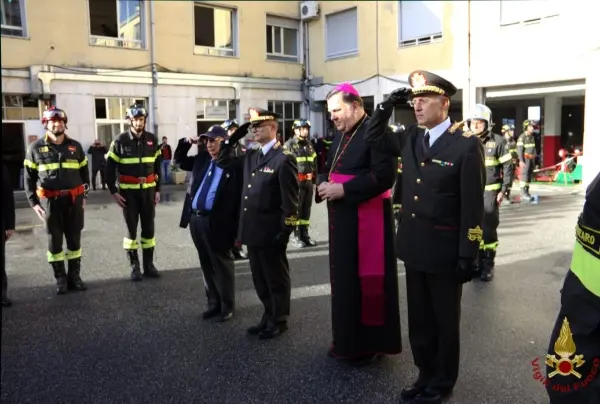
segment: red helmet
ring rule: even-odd
[[[42,124],[45,125],[50,121],[54,121],[58,120],[63,121],[66,126],[68,119],[66,114],[63,109],[59,109],[54,106],[52,106],[47,110],[43,112],[42,119]]]
[[[566,158],[567,156],[567,151],[564,149],[560,149],[558,153],[559,157],[562,158]]]

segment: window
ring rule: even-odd
[[[300,59],[298,57],[299,41],[299,21],[271,16],[267,16],[266,37],[267,60],[288,61],[296,62]]]
[[[327,15],[325,24],[326,36],[326,58],[329,59],[358,54],[358,31],[357,8],[353,8],[347,10]]]
[[[211,126],[216,124],[221,125],[226,119],[236,119],[236,105],[235,101],[221,100],[197,99],[196,104],[197,136],[198,135],[205,133]]]
[[[89,0],[90,24],[90,44],[92,45],[136,49],[144,49],[142,26],[144,26],[143,17],[144,3],[140,0]]]
[[[1,27],[1,32],[2,36],[26,37],[25,24],[25,11],[24,0],[1,0],[1,10],[2,14]]]
[[[236,56],[236,30],[237,24],[236,11],[232,9],[226,8],[209,6],[201,3],[196,3],[194,9],[195,41],[195,53],[199,54],[217,56]]]
[[[142,98],[129,98],[107,97],[105,98],[95,98],[96,137],[104,144],[108,146],[117,135],[129,129],[129,125],[125,116],[127,108],[131,105],[136,104],[147,106],[146,100]]]
[[[301,113],[302,102],[268,101],[268,109],[273,112],[279,114],[283,117],[279,123],[279,133],[281,133],[283,142],[294,136],[292,127],[294,120],[302,118]]]
[[[511,25],[521,23],[529,23],[538,22],[543,18],[553,17],[558,15],[560,6],[556,0],[512,0],[510,1],[502,0],[500,4],[500,20],[501,25]]]
[[[433,42],[442,38],[442,14],[444,2],[438,1],[399,1],[399,46],[408,46],[424,44]]]
[[[41,120],[42,111],[46,110],[44,102],[40,100],[36,97],[32,97],[28,95],[2,95],[2,120],[14,120],[18,121],[29,120]]]

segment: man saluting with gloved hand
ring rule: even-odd
[[[409,336],[414,362],[420,372],[415,383],[401,392],[402,402],[414,404],[442,402],[452,391],[459,373],[460,319],[462,284],[471,280],[475,272],[477,255],[482,238],[483,194],[486,179],[483,148],[477,137],[460,131],[461,122],[452,126],[448,113],[450,98],[458,90],[450,82],[434,74],[424,71],[414,71],[409,78],[412,89],[404,88],[392,92],[387,100],[376,107],[365,139],[375,150],[401,157],[403,165],[402,182],[402,199],[403,219],[399,225],[396,240],[397,257],[404,261],[406,272]],[[394,106],[408,102],[412,104],[418,124],[396,133],[387,127]]]
[[[257,335],[261,339],[271,339],[279,336],[289,329],[287,323],[290,310],[291,287],[288,262],[286,252],[290,235],[296,226],[298,210],[299,191],[297,162],[295,156],[283,148],[276,138],[280,116],[274,112],[252,107],[249,111],[250,122],[243,124],[230,138],[221,143],[217,165],[234,171],[243,169],[243,183],[240,218],[238,229],[238,241],[247,246],[253,280],[256,291],[264,307],[264,313],[260,322],[247,330],[250,335]],[[249,150],[243,156],[235,157],[234,151],[239,140],[246,135],[249,127],[252,132],[254,140],[261,147],[257,149]]]

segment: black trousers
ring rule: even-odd
[[[314,192],[312,179],[311,181],[303,181],[299,183],[299,196],[298,219],[298,226],[308,226],[310,223],[310,218]]]
[[[406,267],[406,280],[408,311],[409,336],[414,362],[419,370],[417,384],[432,391],[444,393],[452,390],[458,378],[460,354],[460,326],[462,287],[461,282],[452,275],[427,273],[411,267]]]
[[[81,258],[81,235],[84,223],[83,195],[78,195],[74,201],[70,195],[65,195],[55,198],[47,199],[45,221],[48,238],[48,248],[47,255],[49,263],[74,259]],[[63,252],[63,237],[66,241],[67,252]]]
[[[7,293],[7,286],[8,286],[6,269],[5,264],[6,264],[5,255],[5,251],[6,235],[5,231],[4,220],[2,220],[2,242],[0,246],[1,250],[1,267],[2,265],[1,272],[1,287],[2,297],[5,297]]]
[[[600,403],[600,297],[593,294],[585,288],[579,279],[573,272],[569,271],[566,276],[561,293],[561,306],[549,343],[548,351],[549,359],[539,358],[539,366],[543,366],[545,361],[551,361],[553,366],[546,365],[546,388],[551,404],[595,404]],[[580,377],[571,373],[567,375],[557,374],[558,361],[562,359],[558,353],[555,344],[559,338],[563,338],[568,332],[561,333],[565,319],[567,319],[574,347],[569,359],[574,360],[576,355],[582,355],[583,363],[579,361],[573,363],[573,370],[577,372]],[[570,349],[565,350],[570,353]],[[549,360],[553,357],[554,361]]]
[[[483,228],[483,240],[480,249],[487,251],[496,251],[498,244],[498,227],[500,222],[499,217],[499,205],[496,200],[499,191],[484,191],[484,205]]]
[[[154,248],[156,242],[154,237],[155,229],[154,221],[155,215],[155,207],[154,203],[155,193],[155,188],[144,189],[122,190],[119,192],[126,200],[126,208],[122,209],[127,228],[127,235],[123,241],[123,248],[127,250],[137,250],[138,246],[137,239],[137,234],[138,222],[141,222],[141,234],[140,241],[142,249]]]
[[[289,270],[289,265],[286,253],[287,247],[275,246],[265,247],[254,247],[248,246],[248,253],[255,290],[264,307],[264,311],[263,320],[272,323],[286,323],[290,313],[291,286]]]
[[[520,164],[520,188],[522,189],[529,186],[532,180],[534,167],[535,167],[535,159],[525,159],[524,164]]]
[[[96,181],[97,175],[99,172],[101,180],[102,188],[106,188],[105,173],[105,167],[93,167],[92,170],[91,184],[93,189],[96,190]]]
[[[209,216],[202,216],[192,215],[190,219],[190,233],[195,246],[197,250],[203,274],[205,290],[207,296],[209,309],[219,309],[223,313],[227,313],[234,310],[235,302],[235,275],[234,258],[230,250],[222,252],[215,251],[211,243],[212,236],[209,225]]]

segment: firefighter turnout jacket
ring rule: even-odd
[[[296,158],[298,169],[298,178],[299,182],[309,181],[314,182],[317,169],[316,164],[316,159],[317,155],[312,143],[308,138],[304,139],[300,139],[298,136],[294,136],[284,144],[284,149],[292,153]]]
[[[485,191],[493,191],[504,192],[509,189],[512,181],[512,157],[506,141],[503,136],[495,134],[489,131],[479,137],[484,145],[486,175],[486,182]]]
[[[40,198],[51,198],[69,193],[74,200],[78,195],[85,194],[89,188],[90,179],[87,156],[80,143],[64,134],[65,138],[62,144],[54,144],[46,136],[31,144],[28,149],[24,163],[24,180],[26,196],[31,206],[40,205]]]
[[[536,156],[536,150],[535,139],[533,135],[526,132],[523,132],[519,137],[517,141],[517,151],[518,157],[520,162],[526,162],[526,160],[534,160]]]
[[[144,131],[137,139],[130,131],[126,131],[117,136],[110,145],[107,157],[106,174],[107,183],[112,195],[122,190],[134,190],[154,188],[156,192],[160,192],[160,181],[158,173],[160,173],[161,157],[160,145],[156,136],[150,132]],[[119,175],[117,178],[117,170]]]

